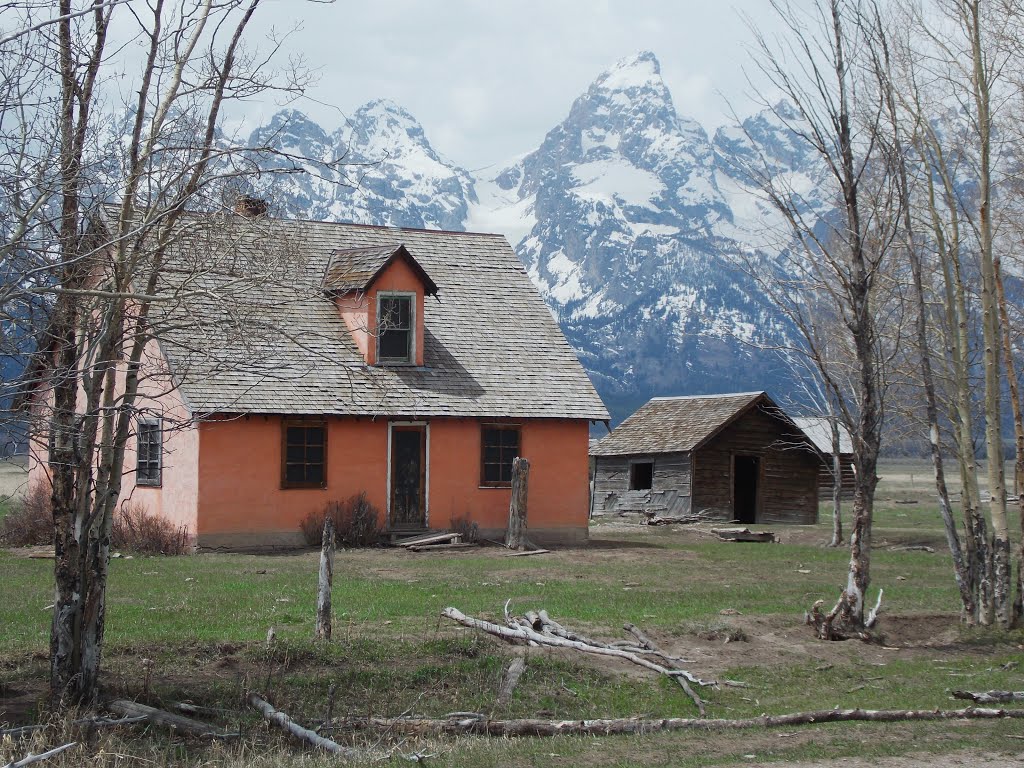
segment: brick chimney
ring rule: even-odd
[[[269,209],[269,201],[258,197],[245,195],[241,195],[236,198],[234,208],[234,212],[239,215],[248,218],[258,218],[267,216]]]

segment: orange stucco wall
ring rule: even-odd
[[[388,421],[335,416],[328,419],[327,487],[323,489],[281,489],[281,417],[250,416],[201,423],[200,430],[198,525],[200,544],[240,546],[298,542],[299,523],[307,514],[321,510],[328,501],[345,499],[364,490],[370,501],[385,513],[388,502]],[[585,538],[588,519],[588,422],[580,420],[530,420],[518,422],[522,428],[521,453],[531,461],[527,526],[555,540],[577,541]],[[430,528],[449,528],[453,518],[468,518],[485,531],[500,531],[506,527],[510,492],[508,488],[480,488],[480,422],[472,419],[428,419],[427,503]]]

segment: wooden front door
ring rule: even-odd
[[[389,525],[390,530],[421,529],[426,527],[426,428],[422,426],[393,426],[391,437],[391,458],[390,518]]]

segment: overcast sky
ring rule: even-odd
[[[573,100],[604,70],[623,57],[644,49],[655,52],[679,113],[696,119],[710,130],[728,121],[726,97],[741,111],[750,107],[743,70],[752,36],[742,16],[749,15],[762,30],[775,27],[767,0],[431,0],[339,1],[330,5],[287,0],[266,0],[261,12],[261,35],[271,24],[282,30],[299,21],[301,25],[286,48],[303,52],[309,64],[320,70],[320,81],[306,99],[293,104],[331,131],[364,102],[385,97],[405,106],[423,125],[429,140],[440,153],[469,170],[501,163],[536,147],[546,133],[566,116]],[[277,107],[268,103],[263,114],[250,114],[250,119],[266,119]]]

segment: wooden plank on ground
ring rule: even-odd
[[[724,541],[751,542],[755,543],[770,542],[776,541],[775,535],[772,531],[754,532],[746,528],[720,528],[711,530],[718,538]]]
[[[461,542],[461,534],[449,532],[434,532],[396,542],[396,546],[404,548],[416,545],[422,545],[434,543],[454,543]]]

